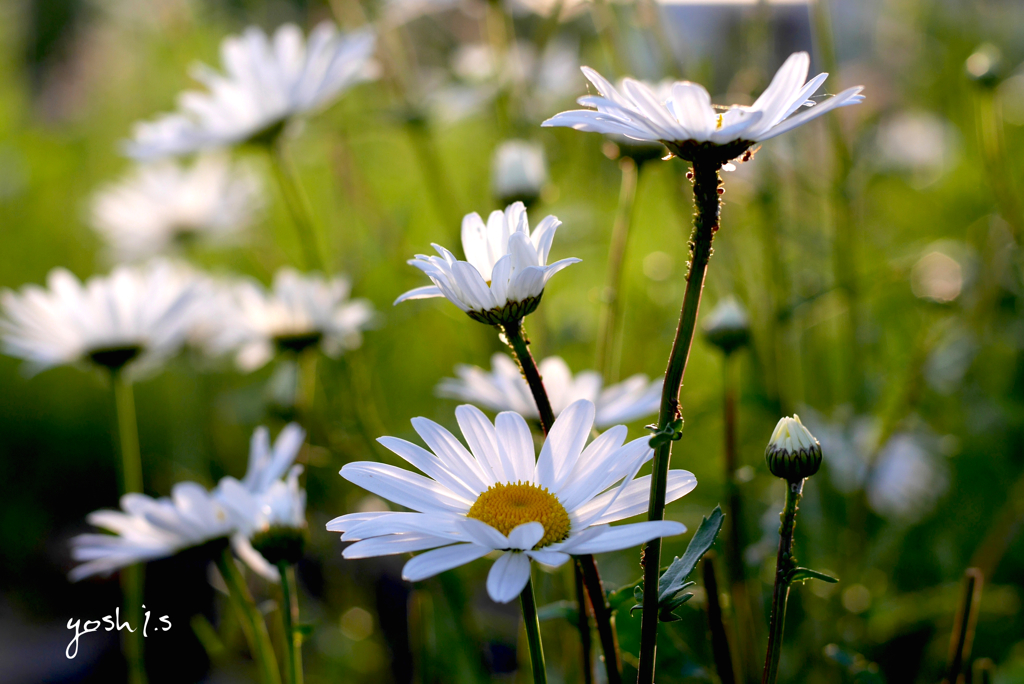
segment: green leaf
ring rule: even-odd
[[[543,606],[538,609],[538,616],[541,621],[564,619],[572,624],[576,624],[578,617],[578,611],[576,603],[572,601],[562,600]]]
[[[801,567],[797,567],[792,570],[789,575],[788,582],[791,583],[811,579],[815,579],[830,583],[838,583],[839,579],[824,573],[807,568]]]
[[[607,600],[610,608],[613,613],[621,609],[628,601],[636,599],[636,593],[638,589],[642,597],[642,592],[636,582],[634,582],[607,593]]]
[[[663,605],[670,601],[674,596],[685,588],[687,578],[693,571],[701,557],[709,550],[714,543],[723,521],[724,516],[719,505],[715,507],[710,516],[703,519],[682,557],[677,557],[670,565],[661,577],[659,600],[659,606]]]
[[[721,527],[724,516],[719,505],[715,507],[710,516],[703,519],[682,557],[676,557],[661,576],[659,598],[659,620],[666,622],[670,622],[682,619],[672,612],[691,598],[694,594],[681,592],[696,583],[687,580],[701,558],[712,546]],[[643,588],[639,585],[634,588],[634,594],[637,604],[630,609],[631,614],[636,610],[641,610],[644,594]]]

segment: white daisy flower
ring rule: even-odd
[[[270,291],[253,281],[241,281],[230,286],[224,297],[224,308],[220,322],[210,321],[205,327],[209,334],[208,348],[214,353],[234,352],[240,369],[251,371],[264,365],[280,350],[301,351],[316,346],[328,357],[336,358],[346,350],[359,347],[362,340],[361,331],[368,327],[374,315],[372,305],[365,299],[350,299],[350,283],[345,277],[326,278],[317,274],[303,274],[291,268],[278,270]]]
[[[423,551],[404,565],[403,578],[416,582],[496,552],[501,553],[488,574],[487,589],[491,599],[504,604],[518,596],[530,579],[530,560],[557,567],[576,554],[600,553],[633,547],[655,538],[680,534],[686,527],[674,521],[648,521],[612,527],[608,524],[646,512],[651,476],[634,479],[638,469],[654,455],[645,437],[623,445],[628,430],[622,425],[609,429],[584,449],[595,418],[594,404],[582,399],[568,407],[556,421],[536,459],[533,436],[523,416],[513,412],[500,412],[493,425],[480,410],[467,404],[456,409],[456,416],[469,449],[443,427],[425,418],[413,418],[412,425],[433,453],[396,437],[381,437],[379,442],[428,476],[423,476],[398,467],[372,462],[349,463],[341,471],[343,478],[412,512],[375,512],[346,514],[327,523],[327,530],[343,532],[342,541],[356,541],[342,553],[350,559]],[[680,498],[697,485],[690,472],[675,470],[669,472],[667,502]]]
[[[462,224],[462,242],[467,261],[460,261],[448,250],[436,244],[432,245],[441,257],[418,255],[407,263],[421,269],[435,285],[417,288],[404,293],[394,302],[435,297],[445,297],[475,320],[496,325],[521,319],[536,309],[547,282],[556,272],[581,260],[567,257],[547,266],[547,260],[555,232],[562,222],[550,215],[543,219],[531,233],[525,207],[521,202],[515,202],[504,210],[491,212],[486,225],[476,212],[466,215]]]
[[[574,402],[583,399],[594,402],[596,411],[595,426],[601,429],[623,423],[628,423],[659,411],[663,380],[650,381],[646,375],[637,374],[619,383],[603,388],[602,376],[595,371],[583,371],[574,375],[562,357],[553,356],[540,361],[539,368],[555,417]],[[476,366],[457,365],[455,371],[459,378],[445,378],[437,386],[438,396],[462,400],[493,411],[513,411],[529,419],[540,420],[536,404],[528,385],[515,361],[505,354],[497,353],[491,357],[492,367],[490,372]]]
[[[152,121],[135,124],[133,139],[125,144],[126,154],[137,159],[149,159],[193,153],[202,150],[271,139],[294,117],[316,111],[329,105],[354,84],[377,77],[378,68],[372,57],[375,47],[375,36],[369,29],[343,34],[331,23],[323,22],[311,32],[307,42],[297,25],[287,24],[278,28],[271,39],[258,27],[250,27],[240,36],[228,36],[220,46],[224,74],[204,65],[197,65],[192,76],[206,86],[207,91],[188,91],[179,95],[179,112],[164,115]]]
[[[676,155],[689,158],[687,147],[709,143],[713,146],[735,146],[736,157],[750,146],[789,131],[838,107],[860,103],[863,99],[861,86],[851,87],[817,105],[810,99],[828,77],[823,73],[806,82],[809,65],[808,53],[799,52],[791,55],[776,74],[768,88],[751,106],[734,105],[723,107],[713,105],[705,87],[686,81],[674,82],[669,89],[658,88],[634,79],[624,79],[621,91],[592,69],[583,66],[583,72],[601,95],[581,97],[577,102],[592,109],[563,112],[544,122],[542,126],[564,126],[584,131],[623,135],[638,140],[663,143]],[[803,105],[811,108],[795,115]]]
[[[94,228],[106,241],[119,261],[134,261],[163,253],[195,238],[213,243],[225,243],[237,238],[251,224],[262,204],[261,183],[251,168],[231,163],[226,157],[208,154],[189,167],[169,161],[140,167],[126,178],[102,189],[95,195],[92,203],[91,222]]]
[[[280,574],[274,566],[283,547],[300,555],[307,529],[305,514],[306,492],[299,486],[298,479],[302,472],[302,466],[293,464],[305,440],[305,433],[297,423],[290,423],[280,432],[271,449],[268,430],[263,427],[256,428],[251,441],[248,468],[244,478],[240,481],[230,476],[222,478],[213,495],[232,513],[237,532],[232,536],[232,545],[236,554],[261,575],[273,581],[280,581]]]
[[[67,270],[60,268],[51,271],[47,279],[48,289],[29,284],[19,293],[7,290],[0,293],[3,314],[0,318],[0,333],[5,353],[27,360],[30,371],[36,372],[55,366],[88,361],[115,370],[129,366],[133,373],[152,368],[178,351],[196,318],[206,283],[190,269],[163,261],[135,267],[120,266],[107,276],[94,276],[83,283]]]
[[[216,539],[229,537],[235,529],[234,518],[223,504],[215,499],[205,488],[193,481],[175,484],[170,498],[154,499],[143,494],[129,493],[121,498],[121,511],[102,510],[91,513],[86,520],[91,524],[115,534],[86,533],[76,536],[71,540],[73,560],[83,563],[71,570],[69,577],[74,582],[93,575],[108,575],[116,570],[138,563],[151,561],[171,556],[185,549]]]

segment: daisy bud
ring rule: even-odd
[[[965,64],[967,73],[970,78],[985,87],[993,87],[999,84],[1002,60],[1000,50],[989,42],[978,47],[974,53],[969,56]]]
[[[308,529],[304,527],[300,528],[288,526],[274,525],[256,533],[251,540],[252,546],[270,563],[274,565],[283,562],[291,565],[297,563],[301,558],[308,534]]]
[[[492,165],[492,192],[500,204],[505,205],[520,201],[528,207],[537,201],[548,179],[547,164],[543,147],[539,144],[521,140],[509,140],[499,146],[494,155]]]
[[[789,481],[799,481],[813,475],[819,470],[822,459],[820,443],[805,427],[795,413],[793,417],[783,417],[778,423],[764,454],[771,474]]]
[[[735,297],[729,296],[719,302],[704,321],[704,333],[707,341],[722,350],[726,355],[748,344],[750,337],[750,329],[748,316],[745,309]]]

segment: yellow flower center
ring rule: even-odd
[[[716,129],[721,129],[723,124],[723,116],[722,114],[718,114],[717,119]]]
[[[539,548],[562,541],[568,537],[570,529],[570,520],[567,511],[555,496],[546,489],[529,483],[518,482],[505,484],[501,483],[493,485],[480,495],[467,514],[468,517],[480,520],[506,535],[523,523],[538,522],[543,525],[545,534],[534,548]]]

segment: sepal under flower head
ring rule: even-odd
[[[811,476],[818,472],[822,461],[822,453],[820,443],[805,427],[796,414],[792,417],[783,417],[777,424],[764,454],[771,474],[789,481],[798,481]]]
[[[704,329],[705,337],[709,342],[728,354],[746,345],[750,338],[750,326],[747,312],[735,297],[730,296],[725,298],[716,305],[704,322]]]

